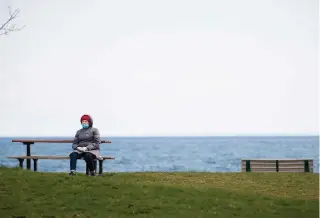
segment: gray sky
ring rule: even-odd
[[[226,135],[289,134],[318,134],[319,115],[318,72],[318,0],[252,0],[170,1],[166,0],[154,1],[58,0],[54,1],[28,0],[0,0],[0,23],[8,18],[8,6],[21,9],[20,17],[14,22],[19,26],[28,25],[23,31],[0,37],[0,111],[1,115],[0,136],[35,136],[50,135],[73,136],[76,130],[80,128],[80,116],[84,113],[90,113],[103,136],[174,135]]]

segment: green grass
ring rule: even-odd
[[[291,218],[319,218],[319,175],[310,173],[124,173],[106,174],[101,177],[88,177],[84,175],[78,175],[70,178],[66,173],[43,173],[11,168],[0,167],[0,217],[24,216],[33,218],[46,216],[65,217],[99,217],[103,218],[114,217],[161,217],[165,218],[176,217],[190,218],[201,217],[219,218],[223,217],[260,218],[286,217]]]

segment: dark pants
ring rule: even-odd
[[[94,159],[97,157],[91,153],[87,152],[81,153],[82,154],[76,152],[72,152],[70,155],[70,170],[76,170],[77,159],[81,159],[83,157],[90,171],[94,171]]]

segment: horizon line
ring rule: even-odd
[[[114,137],[117,138],[145,138],[150,137],[148,138],[163,137],[319,137],[320,135],[320,134],[229,134],[209,135],[107,135],[101,134],[100,138]],[[35,137],[38,138],[45,137],[43,138],[53,137],[57,137],[61,138],[63,137],[70,138],[74,138],[74,136],[66,135],[45,135],[41,136],[29,135],[30,136],[22,135],[9,135],[5,136],[0,134],[0,138],[31,138]]]

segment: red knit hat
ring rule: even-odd
[[[89,122],[91,121],[91,118],[87,115],[83,115],[81,118],[81,123],[84,119],[85,120]]]

